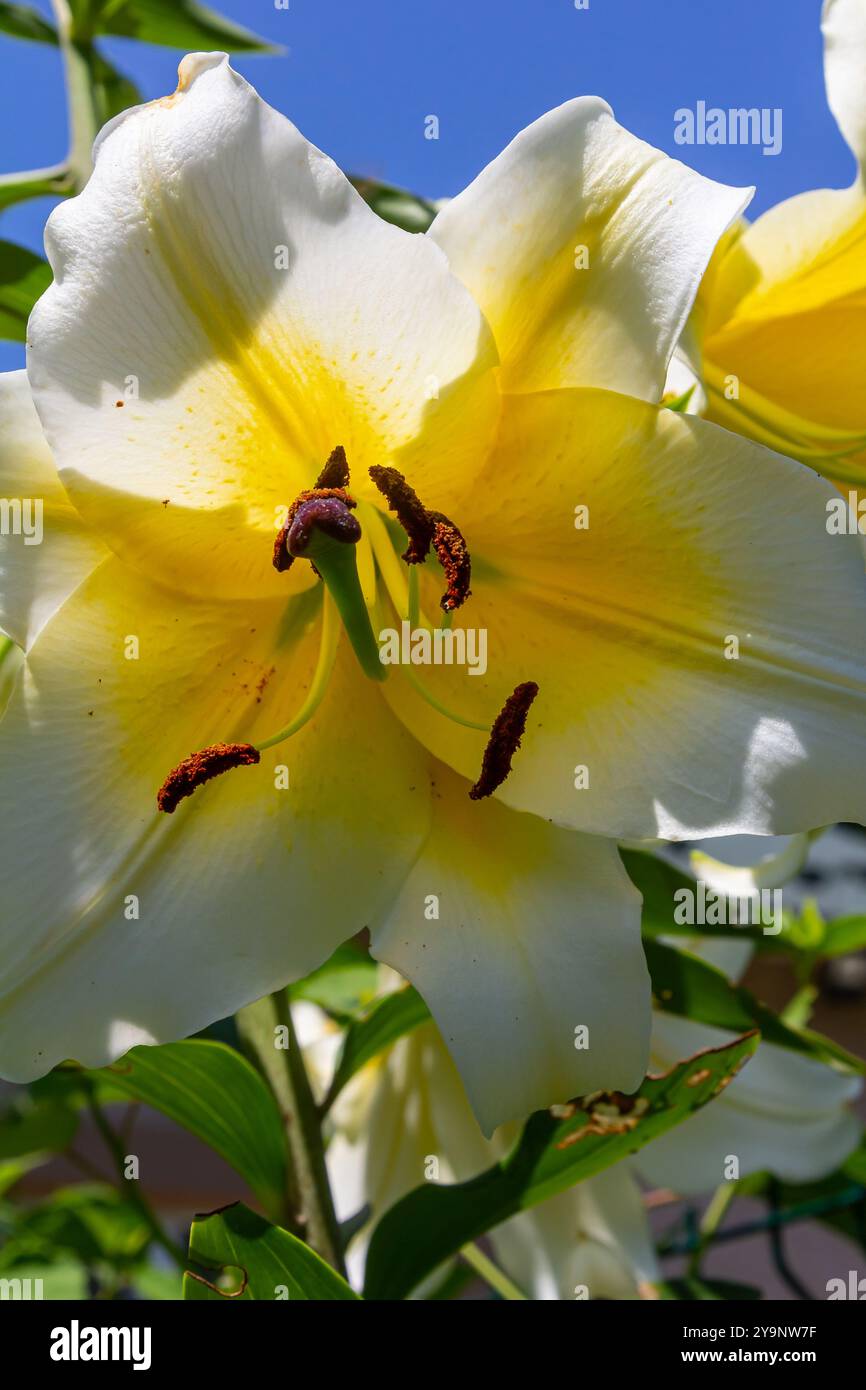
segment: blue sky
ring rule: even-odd
[[[621,122],[650,142],[725,183],[758,185],[753,212],[807,188],[850,184],[855,165],[825,104],[818,0],[589,0],[588,10],[576,10],[574,0],[289,0],[289,10],[277,10],[273,0],[225,0],[214,7],[286,48],[279,57],[236,58],[235,64],[272,104],[288,114],[306,135],[348,170],[377,177],[434,196],[454,195],[524,125],[551,107],[577,94],[596,93],[608,99]],[[27,169],[61,159],[65,150],[65,107],[58,54],[50,47],[0,38],[0,170]],[[700,101],[710,106],[782,108],[783,144],[778,156],[764,156],[757,146],[676,146],[674,112]],[[178,52],[115,39],[104,45],[113,62],[135,79],[147,99],[174,89]],[[41,250],[42,228],[51,204],[43,200],[14,208],[0,218],[0,236]],[[0,370],[21,365],[24,351],[17,345],[0,342]],[[425,116],[439,118],[439,140],[424,139]],[[49,5],[36,0],[35,7],[48,15]]]

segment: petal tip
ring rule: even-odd
[[[229,63],[228,53],[222,51],[198,52],[187,54],[178,65],[178,84],[174,96],[188,91],[195,80],[205,72]]]

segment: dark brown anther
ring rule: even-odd
[[[314,490],[329,489],[348,489],[350,479],[348,463],[343,446],[338,445],[334,449],[320,473],[314,486]]]
[[[369,469],[370,475],[379,490],[385,497],[407,535],[409,544],[401,558],[409,565],[425,562],[432,544],[445,574],[447,589],[440,602],[444,611],[450,612],[458,609],[470,594],[471,558],[464,539],[458,528],[444,514],[427,510],[401,472],[392,467],[374,466]]]
[[[504,782],[511,770],[512,758],[520,746],[525,729],[528,712],[538,693],[538,685],[534,682],[526,682],[518,686],[508,698],[493,724],[487,746],[484,752],[480,776],[469,792],[469,797],[475,801],[488,797]]]
[[[441,608],[446,612],[452,612],[459,608],[470,595],[471,558],[464,539],[458,528],[446,517],[439,513],[433,513],[434,523],[433,545],[446,579],[447,588],[440,601]]]
[[[425,562],[434,538],[435,524],[434,517],[423,505],[414,490],[401,473],[396,468],[376,465],[369,469],[369,475],[388,502],[389,509],[395,513],[400,524],[408,537],[409,544],[402,557],[407,564],[417,564]]]
[[[216,743],[192,754],[175,767],[164,781],[157,795],[157,804],[160,811],[171,815],[183,799],[191,795],[200,786],[227,771],[238,766],[259,764],[261,754],[253,745],[246,743]]]

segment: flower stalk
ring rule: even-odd
[[[153,1241],[163,1249],[182,1270],[186,1265],[187,1259],[185,1250],[171,1238],[163,1228],[154,1212],[141,1194],[137,1180],[126,1178],[126,1157],[122,1141],[111,1125],[96,1097],[93,1086],[87,1085],[88,1108],[93,1121],[113,1159],[118,1175],[118,1183],[121,1194],[137,1211],[149,1230]]]
[[[69,154],[65,171],[73,193],[80,192],[92,172],[92,146],[103,121],[98,106],[98,98],[93,78],[92,49],[89,38],[76,32],[75,20],[67,0],[51,0],[56,22],[66,81],[69,130]]]
[[[320,1113],[313,1095],[294,1025],[286,990],[279,990],[238,1012],[236,1020],[243,1042],[274,1094],[284,1122],[288,1153],[288,1179],[283,1220],[288,1229],[306,1241],[320,1256],[345,1277],[343,1250],[327,1172]],[[275,1027],[283,1030],[288,1047],[275,1046]]]

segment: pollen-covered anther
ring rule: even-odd
[[[528,712],[538,693],[538,685],[534,682],[526,682],[519,685],[508,698],[493,724],[488,742],[483,756],[481,774],[468,793],[473,801],[488,797],[505,781],[511,770],[513,756],[520,746],[525,729]]]
[[[239,766],[254,765],[260,762],[260,752],[250,743],[216,743],[196,752],[186,758],[171,771],[160,788],[156,798],[159,811],[172,814],[182,800],[191,795],[198,787],[229,770]]]
[[[470,596],[471,558],[463,536],[455,524],[443,514],[426,508],[404,476],[394,467],[374,466],[369,469],[369,474],[395,514],[410,542],[402,557],[406,564],[419,564],[425,561],[432,545],[445,574],[447,587],[440,603],[444,611],[453,612]]]
[[[369,474],[378,489],[386,499],[390,510],[394,512],[410,543],[401,558],[408,564],[419,564],[425,561],[434,540],[435,518],[424,506],[402,473],[393,467],[376,465],[369,469]]]
[[[433,545],[446,579],[446,591],[440,599],[440,606],[446,612],[451,612],[461,607],[471,593],[471,558],[463,536],[454,523],[440,513],[433,513],[434,524]]]
[[[315,490],[330,489],[348,489],[350,479],[348,463],[344,448],[338,444],[334,449],[326,462],[315,483]]]

